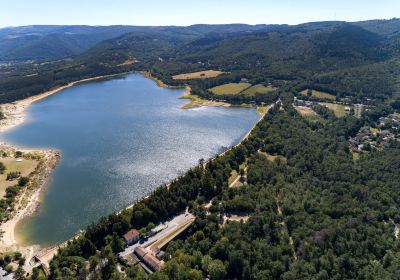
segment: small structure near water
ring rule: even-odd
[[[132,229],[123,235],[125,236],[123,236],[128,245],[131,245],[137,242],[140,238],[140,233],[136,229]]]

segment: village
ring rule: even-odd
[[[376,127],[365,127],[360,130],[355,137],[349,140],[350,144],[350,150],[354,153],[360,153],[379,150],[380,151],[391,146],[394,141],[400,141],[400,114],[394,113],[396,114],[391,114],[386,117],[380,117],[376,124]]]

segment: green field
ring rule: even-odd
[[[5,195],[5,191],[7,187],[13,185],[17,183],[17,179],[16,179],[12,181],[7,181],[6,178],[7,177],[7,173],[14,171],[21,172],[21,176],[27,176],[32,172],[34,171],[37,165],[37,161],[33,160],[29,160],[23,159],[23,161],[21,162],[17,162],[15,158],[8,157],[6,158],[0,158],[0,162],[2,162],[6,167],[6,169],[4,173],[0,175],[0,197],[3,197]]]
[[[217,95],[235,95],[240,93],[252,86],[251,84],[247,83],[230,83],[218,86],[217,86],[208,90]]]
[[[336,98],[336,96],[334,95],[319,91],[315,90],[312,90],[312,96],[318,98],[324,99],[335,100]],[[307,95],[309,90],[310,89],[306,89],[301,92],[302,95]]]
[[[175,80],[180,80],[195,79],[199,79],[214,78],[224,73],[220,71],[210,70],[206,70],[208,71],[203,71],[190,73],[186,73],[177,75],[174,75],[172,78]]]
[[[256,94],[257,93],[265,93],[272,92],[277,89],[276,88],[271,86],[266,86],[261,84],[257,84],[249,88],[242,92],[244,94],[252,96]]]
[[[320,105],[324,106],[333,111],[337,118],[338,117],[343,117],[347,114],[346,111],[346,106],[338,104],[328,103],[320,103]]]

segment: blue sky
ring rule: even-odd
[[[247,23],[251,24],[264,23],[272,24],[277,23],[283,23],[294,24],[313,21],[336,20],[356,21],[370,19],[400,17],[400,0],[394,0],[194,0],[149,0],[145,1],[131,0],[0,0],[0,27],[39,24],[71,24],[106,25],[122,24],[131,25],[189,25],[197,23]]]

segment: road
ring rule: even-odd
[[[139,242],[128,247],[123,252],[119,253],[119,257],[124,257],[128,255],[133,253],[136,247],[141,246],[145,248],[150,246],[154,243],[165,238],[171,238],[175,237],[177,232],[181,229],[184,229],[191,223],[196,219],[191,213],[186,212],[186,213],[179,215],[175,217],[171,220],[164,223],[165,229],[148,238],[147,240],[142,243]]]

